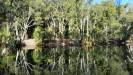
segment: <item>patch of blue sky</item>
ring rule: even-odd
[[[120,3],[121,4],[125,4],[130,3],[128,4],[133,4],[133,0],[115,0],[116,4],[120,5],[118,4]],[[108,1],[106,0],[94,0],[93,3],[94,4],[98,4],[102,2],[103,1]]]

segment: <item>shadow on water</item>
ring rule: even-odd
[[[119,46],[112,45],[108,46],[96,46],[88,49],[88,50],[78,46],[76,47],[67,47],[47,48],[41,47],[34,50],[24,50],[26,57],[28,63],[33,64],[28,66],[30,67],[26,70],[24,69],[22,65],[14,66],[15,60],[15,55],[1,56],[0,59],[0,74],[3,75],[22,75],[26,74],[37,75],[133,75],[133,58],[132,53],[133,53],[130,47],[124,46]],[[29,73],[27,73],[27,70],[28,70]]]

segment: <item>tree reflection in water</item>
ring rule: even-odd
[[[24,51],[25,55],[26,62],[29,64],[33,64],[31,65],[27,65],[27,66],[28,69],[23,68],[21,64],[21,68],[20,65],[16,66],[14,66],[15,59],[15,55],[1,56],[0,59],[3,61],[0,61],[0,72],[2,75],[7,74],[16,75],[20,75],[27,74],[27,69],[29,73],[29,74],[36,75],[45,75],[43,74],[50,75],[132,75],[133,73],[133,63],[131,62],[132,60],[132,52],[130,51],[131,47],[130,49],[125,46],[96,46],[98,47],[94,47],[87,50],[83,48],[79,47],[75,47],[59,48],[38,48],[34,50],[30,50]],[[19,60],[21,61],[23,61],[19,59],[22,57],[18,56]],[[15,71],[16,70],[18,71]]]

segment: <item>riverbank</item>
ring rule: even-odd
[[[128,42],[124,40],[110,40],[107,42],[101,42],[95,43],[91,41],[86,41],[84,42],[89,42],[92,44],[90,45],[91,44],[86,44],[82,43],[82,40],[78,39],[49,39],[51,40],[47,39],[44,39],[40,45],[40,46],[49,47],[55,48],[56,47],[60,47],[75,46],[86,46],[91,47],[95,45],[113,45],[111,44],[120,45],[118,46],[123,45],[124,45],[128,43],[128,44],[132,43],[133,45],[133,42]],[[22,45],[24,49],[35,49],[37,46],[37,41],[36,43],[35,39],[28,39],[23,41],[22,40]]]

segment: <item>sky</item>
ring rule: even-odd
[[[125,3],[133,4],[133,0],[122,0],[122,3],[120,4],[127,4]],[[105,0],[94,0],[94,4],[95,2],[96,4],[101,2],[102,1],[107,1]]]
[[[131,3],[133,4],[133,0],[123,0],[122,3],[122,4]]]

